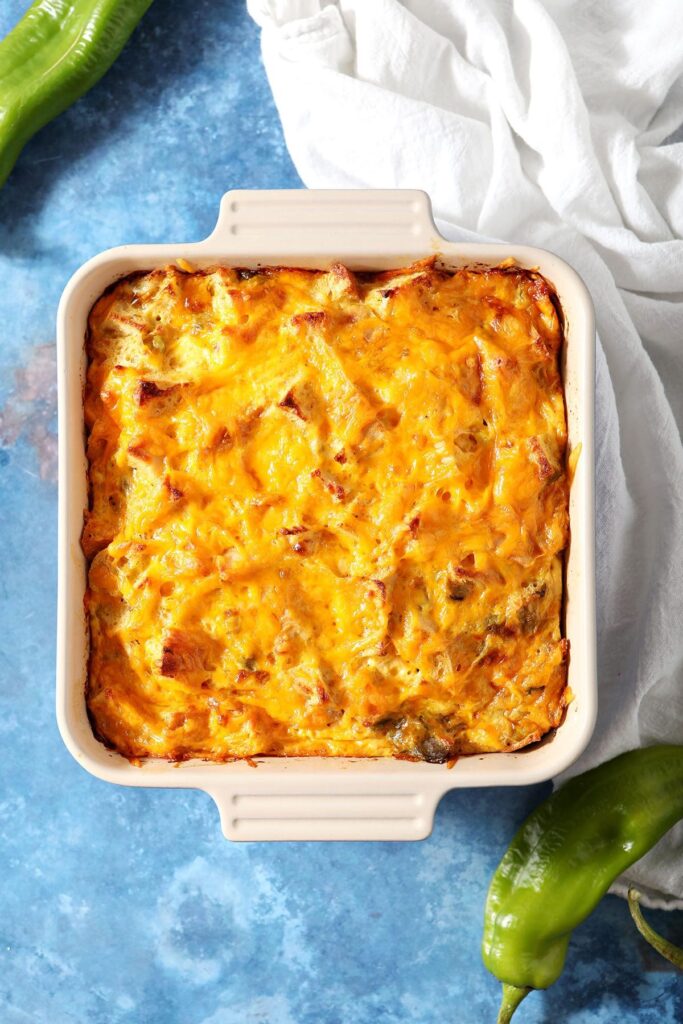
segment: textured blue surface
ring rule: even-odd
[[[7,1024],[484,1024],[494,1020],[498,989],[479,961],[481,918],[487,882],[516,825],[546,790],[542,788],[450,794],[439,807],[434,836],[417,844],[338,844],[230,845],[222,838],[215,805],[203,794],[118,789],[89,777],[70,759],[58,736],[53,713],[54,669],[56,499],[53,321],[59,294],[74,268],[97,251],[121,242],[199,239],[212,229],[221,193],[232,187],[297,187],[298,180],[287,154],[258,54],[257,32],[237,0],[157,1],[118,63],[93,92],[32,141],[0,196],[0,719],[2,743],[0,863],[0,1022]],[[528,998],[519,1021],[606,1024],[672,1024],[683,1019],[680,979],[640,942],[620,901],[608,897],[572,941],[566,974],[552,990]],[[20,0],[0,4],[0,32],[4,33],[27,5]],[[652,920],[672,935],[676,924],[659,913]]]

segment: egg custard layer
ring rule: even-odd
[[[173,266],[121,280],[98,300],[89,316],[86,399],[90,500],[81,543],[90,563],[86,602],[92,638],[86,701],[97,737],[132,760],[148,757],[222,760],[260,755],[399,756],[439,762],[467,753],[514,750],[537,740],[561,721],[565,704],[567,643],[561,636],[562,554],[568,539],[568,484],[565,469],[566,417],[558,362],[562,336],[553,290],[540,275],[513,266],[445,271],[428,260],[394,272],[354,274],[340,264],[325,272],[278,268],[249,271],[220,267],[190,273]]]

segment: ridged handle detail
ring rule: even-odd
[[[332,789],[328,792],[308,791],[303,786],[300,792],[250,792],[246,789],[238,793],[213,790],[212,795],[219,808],[224,835],[230,840],[361,840],[412,840],[424,838],[431,833],[436,800],[424,793],[404,792],[343,792]]]
[[[433,222],[429,197],[419,190],[306,190],[250,191],[230,191],[222,199],[218,221],[213,233],[203,244],[219,244],[224,251],[251,249],[255,260],[263,262],[304,260],[302,266],[320,260],[320,252],[334,252],[337,259],[358,263],[367,257],[387,256],[391,261],[427,254],[437,248],[439,237]]]

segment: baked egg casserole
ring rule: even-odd
[[[196,272],[186,264],[131,275],[108,289],[95,304],[88,320],[85,410],[90,498],[81,542],[89,564],[86,606],[91,634],[86,703],[97,738],[133,761],[149,757],[222,761],[261,755],[394,756],[442,763],[464,754],[516,750],[536,741],[561,722],[566,702],[567,640],[562,637],[563,553],[569,537],[565,407],[560,372],[562,325],[554,289],[541,275],[512,264],[446,270],[433,259],[388,272],[353,273],[340,264],[325,272],[277,267],[248,270],[218,266]]]

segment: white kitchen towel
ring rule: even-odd
[[[626,749],[656,741],[683,742],[683,450],[677,425],[683,421],[683,144],[662,144],[683,121],[683,54],[680,5],[669,0],[624,0],[587,4],[572,0],[249,0],[249,11],[262,28],[263,57],[292,158],[308,187],[413,187],[429,192],[439,227],[448,238],[513,240],[553,249],[573,265],[586,280],[595,302],[599,339],[597,365],[597,531],[600,712],[594,740],[572,771],[584,770]],[[683,825],[679,825],[628,875],[657,905],[683,905]]]

